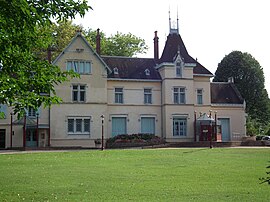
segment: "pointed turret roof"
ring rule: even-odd
[[[162,63],[174,63],[175,61],[176,55],[177,55],[179,51],[182,58],[185,63],[189,63],[194,64],[193,74],[201,74],[206,75],[213,76],[213,74],[197,61],[189,55],[184,43],[180,35],[181,34],[173,33],[172,33],[168,35],[166,43],[161,57],[159,61],[160,65]]]

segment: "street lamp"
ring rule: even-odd
[[[213,128],[212,125],[213,125],[212,118],[212,110],[209,110],[210,116],[210,146],[209,146],[211,150],[213,148],[212,141]]]
[[[101,137],[102,135],[101,142],[101,149],[103,152],[104,148],[104,121],[105,117],[102,113],[101,118],[102,126],[102,130],[101,134],[102,132]]]

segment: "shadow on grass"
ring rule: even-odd
[[[189,153],[193,153],[202,151],[209,150],[209,148],[204,148],[200,149],[194,149],[190,151],[186,151],[182,153],[188,154]]]

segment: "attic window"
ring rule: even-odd
[[[116,66],[113,70],[114,74],[117,75],[118,75],[118,68]]]
[[[145,70],[145,75],[149,76],[150,74],[150,70],[148,69]]]

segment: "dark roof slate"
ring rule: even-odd
[[[213,82],[210,84],[211,88],[211,103],[214,104],[242,104],[244,103],[244,99],[243,99],[235,85],[236,84],[230,83],[223,83],[217,82]]]
[[[213,74],[202,65],[189,55],[184,43],[180,35],[175,33],[168,35],[166,43],[161,57],[159,61],[160,64],[164,62],[170,62],[170,63],[174,62],[174,60],[179,50],[180,52],[180,54],[183,59],[185,63],[195,63],[196,65],[196,67],[194,67],[193,72],[195,74],[202,74],[212,76]]]
[[[112,71],[116,67],[118,70],[118,74],[114,74],[114,72],[108,75],[108,78],[132,79],[136,79],[155,80],[161,80],[160,74],[158,72],[155,68],[156,64],[153,58],[137,58],[127,57],[107,56],[101,56],[104,61],[108,66]],[[145,70],[147,69],[150,71],[150,75],[146,75]]]

